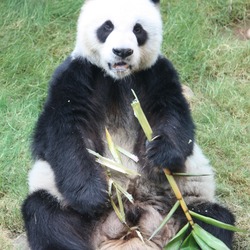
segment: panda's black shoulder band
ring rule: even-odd
[[[156,4],[161,2],[159,1],[161,0],[151,0],[152,2]]]

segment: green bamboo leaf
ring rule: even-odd
[[[180,249],[180,247],[183,241],[185,234],[186,234],[190,224],[188,223],[174,236],[176,237],[172,238],[164,248],[164,250],[175,250]]]
[[[163,228],[172,216],[177,209],[179,207],[180,203],[178,200],[175,204],[164,219],[160,225],[153,233],[150,237],[149,240],[150,240]]]
[[[139,175],[140,177],[140,174],[135,171],[125,167],[121,164],[110,159],[102,156],[94,151],[93,150],[87,149],[89,153],[95,156],[96,156],[97,159],[96,160],[98,163],[116,171],[129,175]]]
[[[132,203],[134,202],[133,196],[130,194],[121,186],[116,182],[113,183],[113,184],[116,188],[118,190]]]
[[[116,147],[118,151],[132,160],[137,163],[139,160],[137,156],[129,152],[117,145],[116,146]]]
[[[199,177],[202,176],[200,177],[206,176],[210,176],[213,174],[199,174],[185,173],[172,173],[173,176],[177,176],[190,177]]]
[[[98,159],[98,157],[102,157],[100,154],[92,150],[87,148],[87,151],[91,154],[97,157]]]
[[[190,210],[190,214],[194,217],[208,224],[219,227],[220,228],[226,229],[231,231],[240,232],[248,232],[245,230],[243,230],[236,227],[232,225],[224,223],[220,221],[214,219],[210,217],[204,216],[195,212],[194,212]]]
[[[202,241],[206,242],[206,243],[210,248],[214,249],[225,250],[229,250],[229,248],[220,240],[208,232],[206,231],[196,223],[193,227],[193,230],[196,236],[198,236]],[[198,242],[197,242],[198,244],[200,243]]]
[[[191,231],[192,235],[194,238],[196,242],[202,250],[214,250],[214,249],[210,247],[210,246],[206,244],[207,243],[202,240],[204,239],[202,239],[196,234],[194,230]],[[217,250],[221,250],[220,248]]]
[[[112,198],[110,201],[111,201],[111,204],[117,216],[122,223],[126,224],[125,218],[123,216],[120,212],[118,208],[114,202]]]
[[[116,188],[116,192],[119,208],[120,214],[122,218],[122,221],[126,222],[125,221],[125,215],[124,208],[121,195],[120,191]]]
[[[136,175],[136,172],[132,170],[126,168],[122,165],[114,161],[107,158],[101,157],[99,158],[97,158],[96,161],[97,162],[102,165],[107,167],[111,169],[128,175]]]
[[[196,241],[195,240],[191,232],[187,238],[186,238],[181,246],[180,250],[200,250],[200,248]]]
[[[117,149],[115,144],[114,144],[111,136],[107,128],[105,128],[106,136],[107,141],[109,149],[115,161],[121,164],[121,158],[119,153]]]
[[[133,93],[135,97],[135,100],[133,101],[131,105],[134,111],[134,114],[135,116],[138,120],[148,140],[151,141],[152,139],[152,130],[144,113],[142,110],[140,103],[134,91],[132,90]]]

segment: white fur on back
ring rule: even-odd
[[[113,60],[114,55],[111,50],[114,48],[131,48],[134,52],[131,58],[132,71],[135,71],[151,67],[155,62],[160,52],[162,37],[162,26],[159,8],[149,0],[92,0],[86,2],[83,6],[78,22],[77,40],[75,48],[72,54],[73,58],[80,56],[86,58],[94,64],[102,68],[109,74],[115,78],[117,77],[110,70],[107,63]],[[98,39],[96,33],[98,28],[107,20],[110,20],[114,25],[114,29],[107,39],[105,43],[101,43]],[[148,36],[147,42],[143,45],[139,46],[136,38],[133,32],[133,28],[136,23],[140,23],[147,32]]]
[[[186,202],[188,203],[192,202],[196,200],[204,200],[213,202],[215,199],[215,185],[213,169],[210,165],[208,160],[205,156],[200,148],[197,144],[194,144],[193,154],[187,158],[185,165],[186,165],[186,172],[190,174],[195,174],[200,175],[198,174],[209,175],[207,176],[181,177],[176,178],[182,193],[185,197]]]
[[[49,193],[57,198],[58,200],[62,200],[63,198],[61,194],[56,186],[55,177],[54,173],[51,167],[48,163],[48,162],[40,160],[37,160],[33,166],[29,173],[28,179],[29,183],[29,192],[32,193],[36,191],[43,190],[47,191]]]

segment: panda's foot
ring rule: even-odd
[[[188,206],[190,210],[202,215],[209,217],[227,224],[234,225],[235,221],[235,219],[232,213],[226,208],[216,203],[205,202],[203,203],[192,204]],[[232,247],[233,232],[228,230],[219,228],[220,227],[213,226],[199,220],[194,219],[201,227],[222,241],[231,249]]]
[[[43,190],[41,190],[33,193],[26,199],[22,207],[22,212],[30,248],[32,250],[39,250],[37,249],[47,250],[51,249],[56,250],[92,250],[92,242],[89,240],[93,230],[93,223],[89,218],[82,215],[70,208],[61,206],[57,199]]]

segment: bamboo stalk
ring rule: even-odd
[[[178,186],[173,176],[170,171],[166,168],[164,168],[164,172],[173,191],[176,197],[180,202],[180,204],[185,215],[188,221],[192,227],[194,226],[194,222],[191,215],[190,216],[189,210],[185,202]],[[133,93],[135,97],[135,99],[132,104],[131,104],[134,111],[135,115],[139,122],[146,136],[149,141],[152,141],[152,130],[142,109],[139,101],[134,91],[132,90]]]
[[[168,169],[164,169],[164,172],[173,191],[178,201],[179,199],[180,203],[180,204],[185,215],[187,219],[192,227],[194,226],[194,222],[191,215],[190,216],[189,210],[187,206],[185,201],[184,200],[179,188],[173,176],[169,170]]]

